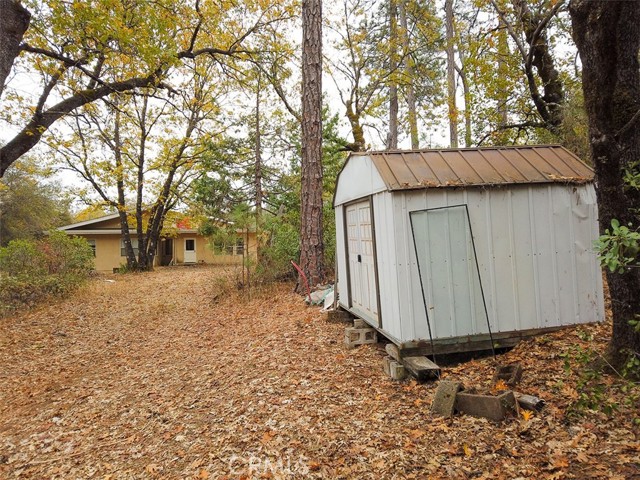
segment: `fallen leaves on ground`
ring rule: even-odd
[[[115,276],[115,284],[100,277],[74,297],[0,322],[0,477],[46,479],[94,478],[103,479],[397,478],[418,479],[634,478],[640,476],[638,429],[631,423],[638,406],[623,407],[611,418],[593,411],[567,423],[566,410],[578,392],[575,372],[564,373],[561,353],[582,342],[603,349],[608,334],[608,325],[579,327],[525,342],[498,359],[503,364],[521,362],[525,369],[520,391],[543,398],[548,406],[538,414],[496,424],[464,415],[446,419],[431,416],[429,408],[437,384],[397,383],[384,376],[381,365],[385,350],[380,346],[364,346],[347,352],[342,346],[343,326],[327,323],[317,308],[307,308],[287,283],[259,288],[249,300],[246,292],[220,290],[225,271],[209,268],[166,268],[150,274]],[[459,379],[466,385],[489,389],[495,365],[489,357],[445,368],[445,377]],[[587,330],[594,340],[587,342],[578,338]]]

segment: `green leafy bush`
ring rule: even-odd
[[[13,240],[5,247],[0,249],[0,271],[9,276],[36,276],[45,275],[47,272],[46,258],[43,252],[38,248],[38,244],[34,241],[30,240]]]
[[[627,226],[621,224],[616,218],[611,221],[611,229],[606,229],[605,234],[600,236],[596,244],[596,248],[602,266],[608,267],[611,272],[623,273],[627,268],[638,265],[638,256],[640,252],[640,232],[631,229],[631,223]]]
[[[93,268],[93,251],[85,239],[67,236],[64,232],[55,231],[47,238],[39,241],[29,240],[13,240],[5,247],[0,249],[0,317],[20,308],[32,306],[50,296],[64,296],[84,282]]]
[[[282,217],[271,217],[265,223],[264,230],[269,233],[269,238],[267,244],[262,247],[256,273],[259,279],[267,281],[294,277],[294,271],[290,262],[292,260],[296,261],[299,257],[299,228],[294,222],[289,222]]]

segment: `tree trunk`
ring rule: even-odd
[[[525,72],[528,78],[533,101],[548,130],[554,133],[558,133],[558,129],[562,125],[564,98],[563,85],[559,72],[555,67],[546,32],[546,28],[549,19],[540,15],[534,15],[530,10],[526,0],[513,0],[513,4],[525,34],[529,49],[528,58],[525,58]],[[542,84],[543,96],[539,94],[537,86],[532,88],[531,84],[536,82],[533,78],[532,66],[535,67]]]
[[[366,145],[364,137],[364,133],[363,128],[360,121],[360,114],[353,106],[353,102],[349,100],[346,104],[346,115],[351,127],[352,134],[354,142],[353,141],[352,150],[357,152],[366,150]]]
[[[148,251],[148,238],[144,235],[143,224],[143,198],[147,137],[148,135],[146,122],[148,106],[148,96],[144,95],[142,99],[143,103],[139,114],[140,130],[140,139],[138,156],[137,175],[136,198],[136,210],[137,232],[139,245],[138,258],[138,268],[141,270],[149,270]]]
[[[127,213],[126,204],[124,178],[124,171],[122,161],[122,143],[120,133],[120,111],[116,104],[114,130],[114,138],[113,140],[116,171],[116,182],[118,202],[118,210],[121,227],[121,235],[123,240],[128,270],[138,270],[138,265],[134,250],[132,245]]]
[[[254,180],[255,198],[256,240],[256,255],[259,263],[261,258],[262,250],[259,240],[263,222],[263,176],[262,159],[261,126],[260,108],[261,94],[261,76],[258,72],[258,81],[256,95],[255,132],[255,165]],[[248,243],[247,242],[244,249],[248,255]]]
[[[410,52],[407,17],[406,12],[406,0],[399,0],[399,13],[401,25],[401,39],[403,48],[404,64],[405,71],[408,82],[406,87],[406,91],[408,114],[408,120],[411,143],[411,148],[415,150],[419,148],[419,138],[417,122],[417,117],[416,98],[414,85],[415,77],[413,62]]]
[[[456,103],[455,65],[454,38],[453,15],[453,0],[445,0],[445,16],[446,38],[447,74],[448,98],[449,131],[450,135],[450,145],[453,149],[458,147],[458,113]]]
[[[398,147],[398,88],[397,77],[398,61],[397,48],[398,44],[397,5],[396,0],[389,0],[389,25],[390,29],[389,34],[389,76],[390,80],[389,89],[389,129],[387,141],[387,150],[396,150]]]
[[[254,179],[256,223],[258,227],[261,222],[262,216],[263,195],[262,160],[261,131],[260,104],[261,96],[261,78],[259,73],[256,95],[255,126],[255,166]]]
[[[624,192],[623,169],[640,158],[640,66],[638,60],[640,49],[640,3],[624,1],[571,0],[569,8],[572,20],[573,36],[579,51],[583,68],[582,76],[585,104],[589,121],[590,146],[596,174],[596,189],[599,206],[600,232],[610,227],[612,219],[618,219],[621,224],[632,223],[634,228],[638,227],[639,221],[637,196]],[[614,367],[621,368],[631,355],[640,355],[640,333],[629,324],[629,320],[638,320],[640,312],[640,269],[630,268],[622,274],[607,272],[613,317],[613,334],[609,346],[609,359]]]
[[[320,283],[324,280],[324,252],[322,218],[322,93],[322,0],[303,0],[302,9],[303,38],[302,45],[302,150],[301,173],[301,252],[300,263],[302,270],[307,274],[311,286]]]
[[[0,98],[3,92],[6,80],[9,75],[16,57],[20,54],[20,44],[24,35],[28,28],[30,21],[31,14],[16,0],[0,0]]]
[[[507,60],[510,54],[509,50],[507,28],[503,18],[498,15],[498,45],[497,54],[498,52],[497,65],[498,79],[500,82],[504,82],[508,73],[508,69]],[[500,125],[508,125],[508,114],[507,105],[510,91],[509,93],[504,87],[504,83],[500,85],[497,97],[498,103],[497,107]]]

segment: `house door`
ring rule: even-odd
[[[185,239],[184,264],[185,263],[195,263],[197,262],[195,246],[195,239],[191,238]]]
[[[379,326],[377,294],[375,255],[371,203],[367,200],[346,206],[348,262],[350,293],[350,305],[353,309],[375,325]]]

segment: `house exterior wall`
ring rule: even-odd
[[[95,259],[95,267],[96,271],[111,272],[114,268],[118,268],[122,263],[126,263],[122,257],[120,257],[120,235],[97,235],[93,236],[89,235],[77,235],[87,239],[91,239],[95,241],[95,250],[96,254]]]
[[[90,240],[94,240],[96,248],[95,269],[99,272],[110,272],[126,263],[126,258],[121,256],[121,236],[113,234],[74,234],[73,230],[68,230],[66,234],[75,235]],[[228,265],[241,264],[243,259],[242,255],[214,254],[210,246],[208,238],[198,234],[180,233],[177,237],[173,238],[175,258],[175,263],[184,264],[184,257],[185,239],[190,238],[195,239],[196,257],[196,262],[215,265]],[[253,231],[249,234],[248,251],[255,260],[256,254],[256,235]],[[156,256],[156,265],[160,257]]]

